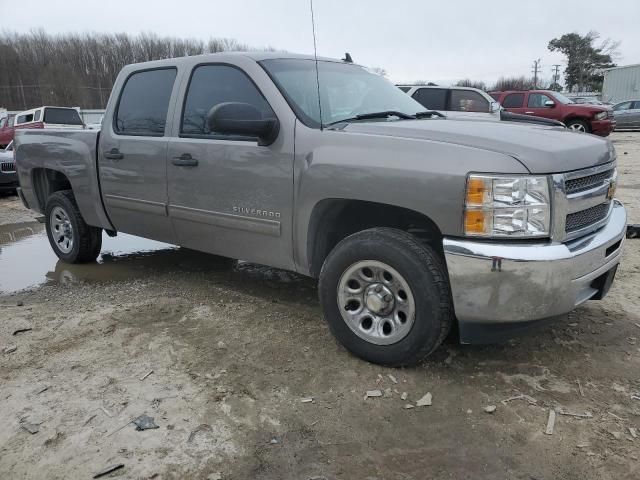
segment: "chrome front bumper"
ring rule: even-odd
[[[486,242],[462,239],[445,238],[443,242],[445,255],[451,286],[455,311],[458,320],[465,323],[502,324],[539,320],[566,313],[587,300],[607,293],[602,285],[607,275],[620,261],[626,228],[626,213],[622,203],[615,202],[608,222],[597,231],[566,243],[550,243]]]

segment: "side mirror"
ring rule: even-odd
[[[490,110],[489,108],[490,113],[494,113],[499,112],[502,108],[499,102],[495,102],[495,101],[490,103]]]
[[[213,132],[217,132],[225,134],[258,138],[258,144],[264,146],[269,145],[274,142],[277,137],[279,130],[279,121],[275,118],[263,119],[261,112],[252,105],[238,102],[226,102],[215,106],[210,110],[207,116],[207,121],[209,129]]]
[[[544,102],[545,107],[551,108],[555,107],[555,102],[551,100],[548,100]]]

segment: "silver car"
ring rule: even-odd
[[[615,119],[617,123],[616,129],[629,128],[640,128],[640,100],[628,100],[619,103],[613,106],[613,111]]]

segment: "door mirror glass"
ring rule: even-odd
[[[545,107],[551,108],[555,107],[555,102],[551,100],[546,100],[544,103]]]
[[[491,102],[490,107],[490,112],[493,113],[499,112],[501,110],[501,106],[499,102]]]
[[[207,118],[208,127],[212,131],[219,132],[223,134],[251,137],[257,137],[259,140],[259,145],[270,145],[276,139],[279,129],[279,124],[276,118],[270,118],[264,119],[261,112],[257,108],[250,104],[237,102],[226,102],[217,105],[210,109]]]

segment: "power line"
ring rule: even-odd
[[[553,75],[553,83],[557,85],[559,82],[560,75],[559,72],[560,64],[554,64],[552,69]]]

